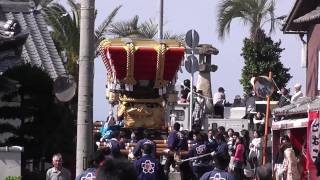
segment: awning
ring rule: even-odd
[[[320,97],[317,97],[317,98],[313,100],[309,97],[302,97],[304,98],[300,98],[295,102],[286,106],[281,107],[277,108],[274,109],[273,112],[276,116],[283,116],[307,113],[309,109],[310,110],[320,110]]]
[[[273,121],[272,126],[272,130],[288,129],[297,128],[303,128],[307,127],[308,119],[309,118],[304,118],[300,119],[292,119],[277,121]]]

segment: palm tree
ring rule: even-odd
[[[270,32],[273,32],[274,28],[275,21],[274,14],[274,9],[275,5],[274,0],[222,0],[218,7],[218,18],[217,22],[218,26],[218,34],[219,38],[224,39],[226,33],[229,33],[232,20],[238,18],[246,25],[248,24],[250,28],[250,37],[255,40],[259,39],[259,34],[263,32],[262,27],[266,22],[270,22],[271,26],[270,27]]]
[[[44,16],[47,22],[52,29],[52,36],[57,48],[60,53],[65,52],[67,60],[66,67],[71,74],[77,77],[78,71],[78,67],[77,63],[79,56],[79,50],[80,28],[80,4],[75,2],[72,0],[67,0],[71,10],[69,11],[62,5],[58,3],[52,3],[43,9],[44,11]],[[95,31],[95,47],[97,48],[99,44],[103,39],[106,34],[107,27],[111,24],[114,18],[121,6],[116,7]]]
[[[114,35],[116,37],[135,37],[139,36],[139,26],[138,24],[139,20],[139,16],[136,15],[131,19],[127,21],[122,21],[111,24],[111,25],[108,31],[108,34]]]
[[[110,28],[108,30],[108,34],[112,35],[112,36],[120,38],[121,37],[141,38],[148,39],[154,39],[156,36],[158,32],[158,24],[157,24],[151,19],[148,20],[142,23],[139,23],[139,16],[137,15],[132,18],[132,19],[125,21],[121,21],[111,24]],[[184,35],[173,35],[168,32],[165,32],[164,37],[164,39],[175,39],[181,42],[184,42]]]

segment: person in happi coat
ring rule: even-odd
[[[196,179],[199,179],[204,173],[209,171],[212,170],[213,167],[211,162],[211,158],[210,156],[207,156],[199,158],[192,162],[191,166]],[[196,144],[189,150],[188,155],[190,157],[194,157],[199,156],[210,153],[210,150],[205,142],[203,134],[200,133],[196,135]]]
[[[183,139],[183,135],[180,131],[180,124],[176,122],[177,123],[174,123],[172,131],[169,133],[167,141],[168,147],[168,149],[172,152],[176,154],[176,153],[180,154],[179,153],[182,147],[184,147],[183,142],[182,144]],[[166,175],[168,175],[170,171],[170,167],[171,165],[175,166],[174,157],[170,155],[168,155],[165,164],[164,168]]]
[[[135,148],[134,147],[132,154],[133,152],[134,157],[136,157],[136,158],[141,156],[142,155],[141,152],[142,149],[144,144],[148,143],[149,144],[152,146],[152,150],[151,154],[154,158],[155,156],[156,150],[156,146],[154,142],[150,139],[150,130],[146,129],[143,132],[143,139],[139,140],[136,145]]]
[[[213,170],[206,173],[199,179],[202,180],[235,180],[234,176],[230,173],[227,170],[230,160],[230,156],[229,155],[225,155],[221,153],[220,153],[213,155],[213,159],[215,163],[215,167]]]
[[[106,142],[106,147],[110,150],[110,154],[108,154],[114,158],[120,158],[122,157],[120,149],[120,145],[119,141],[120,135],[120,131],[118,130],[114,130],[116,131],[113,131],[111,135],[111,139],[108,139]]]
[[[96,173],[98,168],[102,165],[105,160],[105,158],[103,150],[97,150],[95,153],[90,156],[89,163],[89,168],[88,168],[84,171],[78,176],[77,176],[75,180],[87,180],[95,179],[96,177]]]
[[[153,156],[152,155],[153,148],[152,144],[146,143],[145,143],[142,148],[142,157],[137,160],[133,161],[135,169],[138,175],[138,180],[161,180],[165,179],[163,170],[158,160]]]

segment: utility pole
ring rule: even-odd
[[[95,16],[94,13],[95,9],[94,5],[96,0],[81,0],[81,6],[80,29],[80,38],[79,61],[79,73],[78,96],[77,131],[76,163],[76,175],[79,175],[87,166],[87,161],[88,157],[93,151],[93,129],[92,131],[93,123],[93,87],[94,49],[94,20]]]
[[[160,10],[159,25],[159,38],[160,40],[163,39],[163,17],[164,11],[163,13],[164,6],[163,8],[164,4],[164,0],[160,0]]]

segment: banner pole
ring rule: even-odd
[[[265,123],[264,141],[263,152],[263,157],[262,161],[263,160],[262,164],[266,164],[267,160],[267,150],[268,132],[269,122],[270,102],[270,97],[268,94],[267,98],[267,102]],[[269,79],[272,79],[272,73],[273,72],[269,71]]]

